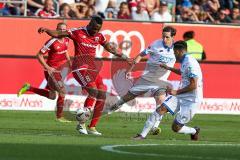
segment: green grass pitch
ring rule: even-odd
[[[147,159],[152,160],[175,160],[179,159],[186,160],[194,159],[199,160],[235,160],[240,159],[240,117],[231,115],[196,115],[193,120],[189,125],[193,126],[197,125],[201,127],[201,140],[197,142],[191,142],[189,135],[182,135],[176,134],[171,131],[171,123],[173,119],[169,114],[165,117],[161,125],[162,133],[156,136],[150,135],[146,140],[140,141],[135,141],[131,139],[136,133],[140,132],[146,119],[147,114],[127,113],[115,113],[109,116],[102,117],[100,122],[98,128],[104,135],[100,137],[91,135],[81,135],[75,130],[76,122],[66,124],[60,123],[55,121],[53,112],[12,111],[0,111],[0,160],[69,160],[73,159],[84,160],[108,160],[112,159],[117,160]]]

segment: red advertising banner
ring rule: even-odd
[[[196,39],[203,45],[207,55],[207,60],[212,61],[240,61],[240,48],[238,43],[240,42],[240,26],[207,25],[187,24],[178,24],[170,23],[172,24],[156,23],[127,22],[109,21],[105,21],[101,32],[106,36],[108,40],[117,44],[119,48],[123,48],[123,52],[129,56],[133,57],[155,40],[161,38],[161,30],[164,25],[173,25],[177,30],[176,40],[181,40],[184,32],[190,30],[194,30],[196,34]],[[40,35],[36,32],[39,27],[46,27],[55,29],[57,23],[63,20],[49,19],[19,18],[8,18],[0,17],[0,33],[2,37],[0,40],[1,45],[0,50],[0,55],[35,55],[44,43],[49,38],[46,34]],[[84,20],[67,20],[68,28],[84,26],[89,22]],[[103,48],[99,47],[97,51],[97,57],[111,57],[107,52],[103,52]],[[70,49],[70,55],[73,55],[73,45],[71,42]]]
[[[28,82],[34,86],[39,87],[39,86],[43,87],[47,84],[44,80],[43,72],[42,68],[36,59],[4,58],[0,58],[0,70],[1,74],[0,87],[0,94],[15,94],[20,87],[26,82]],[[201,66],[203,72],[204,92],[204,98],[240,98],[240,92],[239,94],[240,86],[239,82],[240,76],[240,69],[239,65],[231,64],[210,64],[203,63]],[[124,68],[124,64],[119,61],[104,61],[100,73],[103,78],[103,80],[109,92],[113,91],[112,90],[112,73],[117,71],[115,66],[118,66],[117,69]],[[65,84],[75,86],[77,86],[77,82],[75,82],[71,75],[66,79]],[[169,79],[172,80],[179,80],[180,77],[172,73]],[[115,67],[115,70],[111,69]]]

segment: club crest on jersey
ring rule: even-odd
[[[99,37],[95,37],[95,42],[98,42],[99,41]]]

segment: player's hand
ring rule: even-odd
[[[47,70],[47,71],[49,74],[53,74],[55,72],[60,72],[56,70],[56,69],[52,67],[48,67]]]
[[[164,65],[163,63],[159,65],[160,67],[165,69],[168,70],[169,70],[169,68],[165,63]]]
[[[47,29],[43,27],[40,27],[38,30],[38,32],[39,34],[44,33]]]

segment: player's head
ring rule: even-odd
[[[185,41],[191,39],[193,39],[195,35],[195,32],[193,31],[188,31],[183,34],[183,38]]]
[[[162,33],[162,38],[165,45],[170,46],[172,45],[174,38],[174,37],[176,34],[176,29],[170,26],[167,26],[163,28]]]
[[[89,23],[87,27],[88,33],[92,36],[93,36],[100,31],[100,30],[102,26],[103,21],[101,17],[97,16],[93,16]]]
[[[56,30],[61,31],[66,31],[67,29],[67,25],[65,23],[61,22],[57,24],[57,26]]]
[[[176,59],[180,60],[184,53],[185,54],[187,51],[187,43],[184,41],[181,40],[174,43],[174,52]]]

